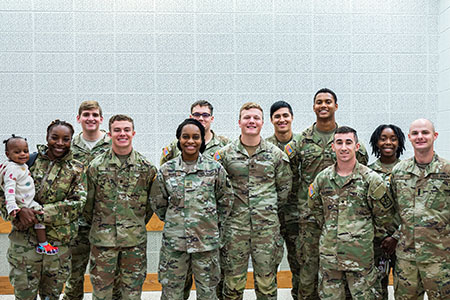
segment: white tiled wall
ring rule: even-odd
[[[450,157],[450,124],[447,120],[450,109],[450,4],[447,0],[147,0],[0,0],[0,139],[14,133],[28,137],[33,150],[35,143],[45,143],[45,130],[51,119],[60,118],[74,123],[79,102],[88,99],[98,100],[103,107],[106,121],[114,113],[129,113],[136,121],[135,147],[157,164],[163,146],[174,138],[177,125],[188,115],[190,104],[200,98],[213,102],[216,117],[213,127],[217,132],[232,137],[238,136],[237,116],[240,105],[248,100],[260,103],[266,111],[265,137],[273,132],[267,111],[275,100],[289,101],[295,110],[294,130],[298,132],[313,123],[312,98],[316,90],[325,86],[337,91],[339,108],[337,116],[338,123],[355,126],[366,145],[372,131],[381,123],[394,123],[407,130],[410,122],[419,117],[434,119],[441,134],[437,145]],[[157,249],[149,248],[149,256],[157,260]],[[158,233],[149,233],[150,239],[159,239]],[[155,264],[150,264],[149,272],[156,272]],[[409,144],[406,156],[411,156]],[[6,252],[4,244],[0,250]]]
[[[0,100],[2,104],[0,138],[13,133],[26,135],[32,143],[44,143],[46,125],[55,117],[75,122],[75,113],[80,101],[87,99],[99,100],[104,109],[106,118],[121,111],[136,118],[136,147],[153,161],[158,162],[160,149],[172,139],[177,125],[188,113],[190,103],[201,98],[211,101],[216,108],[215,130],[231,137],[237,137],[237,111],[244,101],[258,101],[267,111],[275,100],[287,100],[293,105],[295,114],[295,130],[300,131],[314,120],[311,110],[312,96],[317,89],[326,86],[336,90],[339,100],[338,122],[354,126],[366,142],[373,129],[380,123],[395,123],[406,129],[412,119],[423,116],[435,119],[442,117],[446,84],[450,83],[448,70],[449,18],[448,1],[428,0],[348,0],[344,1],[326,0],[114,0],[5,0],[0,2]],[[272,129],[268,121],[263,134],[269,135]]]
[[[437,149],[441,155],[450,160],[450,124],[449,120],[450,114],[450,0],[441,0],[439,7],[439,51],[438,49],[439,57],[438,69],[439,71],[439,80],[438,89],[439,93],[438,98],[438,111],[436,123],[436,126],[440,135],[438,138]]]

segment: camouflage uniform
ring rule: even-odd
[[[195,165],[187,165],[180,156],[176,157],[163,165],[158,173],[158,181],[161,192],[152,202],[152,207],[159,218],[165,222],[164,227],[159,269],[159,281],[162,285],[162,294],[161,299],[182,299],[188,270],[192,265],[197,291],[197,299],[211,300],[216,298],[216,287],[220,279],[219,252],[221,233],[222,227],[231,211],[234,198],[233,191],[225,170],[219,163],[205,158],[200,155]]]
[[[388,258],[381,248],[381,244],[384,238],[383,236],[376,234],[374,240],[374,257],[375,267],[379,266],[381,261],[383,257],[390,260],[389,269],[385,272],[379,272],[378,277],[380,290],[379,292],[382,296],[382,300],[388,300],[389,296],[388,295],[389,274],[390,270],[394,267],[395,259],[395,253]],[[384,164],[378,159],[373,163],[368,166],[371,169],[379,174],[382,178],[387,186],[388,196],[392,198],[390,191],[390,183],[389,179],[392,172],[392,167],[400,162],[399,158],[395,162],[391,167],[388,167]],[[394,225],[396,228],[399,224],[398,215],[395,215],[394,220]]]
[[[396,165],[392,172],[391,183],[396,208],[400,215],[401,225],[398,231],[392,236],[398,240],[396,252],[397,260],[394,277],[395,298],[401,300],[422,298],[425,290],[429,299],[450,299],[450,162],[435,154],[431,162],[423,169],[419,168],[413,158],[405,160]]]
[[[311,214],[308,207],[308,188],[319,172],[332,165],[336,160],[335,154],[332,150],[331,145],[333,141],[333,135],[325,145],[315,127],[315,123],[306,129],[299,135],[294,136],[293,140],[285,147],[285,151],[288,155],[293,169],[298,167],[300,179],[298,193],[297,193],[300,216],[299,215],[300,229],[299,237],[297,240],[297,248],[299,253],[300,273],[299,299],[310,300],[319,299],[317,288],[318,284],[319,256],[319,239],[321,231],[318,227],[314,218]],[[360,150],[356,153],[356,157],[359,162],[366,165],[368,161],[368,155],[365,147],[361,144]]]
[[[30,170],[35,182],[36,190],[35,200],[43,206],[44,215],[36,215],[39,222],[46,226],[47,239],[51,244],[60,247],[57,255],[49,256],[36,253],[37,238],[33,226],[24,231],[19,231],[14,225],[9,236],[10,242],[7,256],[10,267],[10,280],[15,290],[15,299],[35,299],[38,293],[41,299],[58,300],[66,280],[70,272],[70,260],[71,256],[69,246],[72,239],[76,236],[78,229],[77,220],[82,212],[86,201],[86,178],[83,172],[83,167],[81,163],[73,159],[70,152],[60,160],[50,160],[46,154],[48,146],[38,145],[39,155]],[[2,208],[3,218],[7,217],[4,205],[4,201],[0,201]]]
[[[89,259],[90,251],[89,234],[90,228],[82,216],[79,218],[79,230],[76,238],[72,240],[70,247],[72,252],[71,267],[71,272],[65,286],[63,300],[79,300],[83,299],[84,293],[84,277]],[[91,150],[87,147],[81,137],[82,133],[75,136],[72,141],[71,148],[74,158],[81,162],[87,167],[90,161],[110,148],[111,144],[109,136],[103,131],[104,135]]]
[[[378,282],[374,260],[373,243],[375,230],[386,236],[388,232],[392,233],[395,229],[392,223],[393,219],[392,200],[386,195],[386,186],[380,176],[365,166],[357,162],[351,175],[345,178],[338,175],[336,168],[336,164],[319,173],[309,188],[309,206],[321,230],[320,243],[319,294],[321,299],[345,299],[345,285],[348,285],[353,298],[362,300],[377,299],[381,296],[376,288]]]
[[[147,234],[145,225],[153,214],[150,204],[149,196],[152,184],[156,176],[156,168],[141,155],[133,149],[126,161],[122,164],[111,148],[110,149],[91,161],[87,172],[88,178],[88,198],[86,206],[85,215],[87,222],[92,224],[89,239],[92,246],[90,264],[91,281],[93,286],[93,299],[112,299],[114,278],[117,271],[120,275],[120,288],[122,292],[122,298],[129,299],[140,299],[144,280],[146,275],[146,248]]]
[[[217,135],[211,130],[213,136],[211,140],[206,144],[206,148],[202,154],[205,157],[212,158],[215,152],[230,142],[230,140],[223,136]],[[162,149],[162,154],[160,160],[160,164],[161,166],[165,163],[174,158],[180,155],[181,153],[177,146],[178,140],[176,139],[166,147]],[[192,272],[189,267],[185,285],[184,296],[184,300],[188,299],[190,295],[190,291],[193,283],[192,276]],[[218,286],[218,290],[222,290],[223,286],[223,283],[221,279]],[[219,299],[222,299],[220,294],[218,292]],[[221,276],[223,279],[223,274]]]
[[[223,293],[224,299],[242,299],[246,281],[249,256],[251,255],[254,274],[256,299],[277,299],[277,293],[276,272],[283,255],[283,239],[280,233],[280,223],[278,215],[283,210],[287,203],[292,184],[292,174],[287,156],[274,145],[262,139],[254,154],[250,157],[239,139],[216,152],[214,156],[227,170],[234,190],[234,201],[232,213],[225,226],[224,231],[225,244],[221,251],[221,266],[224,270],[225,277]]]
[[[299,233],[299,212],[297,194],[299,186],[299,174],[298,165],[292,163],[291,169],[293,176],[292,190],[289,197],[285,212],[279,215],[281,228],[281,234],[285,241],[287,252],[287,257],[292,275],[292,287],[291,294],[294,300],[298,300],[299,288],[299,281],[300,267],[298,259],[298,250],[296,247],[296,243]],[[275,135],[273,135],[265,140],[268,141],[284,151],[288,142],[284,143],[278,141]]]
[[[217,135],[211,130],[213,136],[211,140],[206,144],[206,147],[202,155],[206,157],[213,158],[214,153],[229,143],[230,141],[229,139],[223,136]],[[165,163],[174,158],[180,155],[181,153],[177,146],[178,140],[172,141],[168,146],[162,149],[162,153],[160,161],[161,167]]]

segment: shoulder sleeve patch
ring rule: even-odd
[[[308,187],[308,191],[309,197],[313,197],[315,193],[314,187],[313,184],[310,184],[309,189]]]
[[[220,152],[218,151],[216,151],[214,155],[214,160],[219,161],[221,158]]]
[[[290,157],[294,152],[294,151],[290,144],[286,144],[285,147],[285,153]]]
[[[166,157],[170,154],[169,147],[165,147],[164,149],[163,147],[163,156]]]

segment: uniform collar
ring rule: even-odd
[[[260,143],[255,151],[254,155],[258,154],[267,150],[267,143],[261,136],[260,138]],[[243,154],[248,157],[249,157],[247,151],[241,141],[240,135],[238,139],[235,143],[237,146],[237,151]]]
[[[303,134],[305,138],[312,140],[317,144],[321,144],[322,142],[322,140],[318,133],[318,132],[315,126],[316,124],[316,122],[314,122],[313,125],[312,125],[305,130]],[[327,144],[331,144],[333,140],[333,135],[329,140]],[[335,129],[337,129],[339,124],[335,123],[336,125]]]
[[[212,136],[211,140],[206,144],[206,148],[208,149],[219,144],[220,143],[218,139],[217,139],[215,134],[213,130],[211,130]]]
[[[199,152],[199,155],[197,161],[193,166],[190,172],[189,173],[194,173],[199,170],[203,170],[205,169],[205,165],[204,162],[205,158]],[[182,160],[182,156],[181,154],[177,156],[175,164],[175,171],[184,171],[182,172],[188,173],[189,172],[186,172],[186,163]]]
[[[439,167],[438,160],[439,162],[439,157],[435,152],[431,161],[426,167],[424,171],[425,171],[424,177],[428,176],[429,174],[438,173],[440,172]],[[414,157],[411,158],[412,163],[410,163],[407,169],[407,172],[411,173],[417,176],[420,176],[423,170],[419,168],[416,162]]]
[[[372,170],[384,173],[391,173],[392,171],[393,170],[389,170],[381,163],[380,159],[377,159],[370,167]],[[401,161],[397,158],[394,164],[394,166],[399,162]]]
[[[72,146],[87,150],[89,150],[82,139],[82,132],[78,133],[73,139],[72,144]],[[102,146],[106,144],[110,144],[111,142],[111,140],[106,131],[102,130],[100,131],[105,134],[103,136],[92,149],[96,148],[97,147]]]
[[[119,158],[118,157],[111,148],[111,149],[107,150],[109,151],[108,156],[109,160],[109,164],[114,164],[118,166],[118,167],[122,167],[123,166]],[[130,166],[131,165],[136,165],[137,161],[137,153],[133,148],[129,156],[125,162],[124,165]]]
[[[356,163],[351,174],[347,177],[347,179],[343,185],[343,186],[350,182],[350,181],[359,179],[362,177],[360,172],[359,169],[360,165],[358,161],[356,159]],[[340,176],[337,172],[337,162],[332,166],[332,170],[331,179],[335,182],[337,182],[336,179],[339,175]]]

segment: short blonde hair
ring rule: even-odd
[[[82,112],[86,110],[98,109],[99,111],[100,116],[102,116],[102,110],[98,102],[94,100],[86,100],[81,103],[78,112],[78,116],[81,116]]]
[[[254,102],[247,102],[242,105],[239,112],[239,120],[241,119],[241,115],[242,111],[252,109],[254,108],[260,110],[262,113],[263,115],[263,110],[261,106],[258,104]]]

